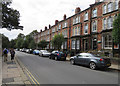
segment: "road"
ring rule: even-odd
[[[16,55],[18,58],[23,64],[30,72],[40,84],[118,84],[118,72],[109,70],[107,71],[96,70],[92,70],[86,67],[82,66],[75,65],[71,65],[68,61],[57,61],[51,60],[45,57],[41,57],[36,55],[29,54],[21,52],[18,52],[17,50]]]

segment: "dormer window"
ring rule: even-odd
[[[84,20],[88,20],[88,12],[86,12],[84,16]]]

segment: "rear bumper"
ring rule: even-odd
[[[103,63],[99,63],[101,64],[97,65],[97,67],[102,68],[107,68],[111,66],[111,63],[106,63],[108,64]]]

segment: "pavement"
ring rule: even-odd
[[[31,83],[26,76],[18,61],[19,60],[14,59],[16,60],[12,61],[10,59],[10,54],[8,54],[8,61],[7,62],[3,62],[2,60],[2,85],[9,86],[7,85],[13,84],[11,85],[17,84],[23,86],[30,85]],[[120,71],[119,67],[117,66],[119,65],[112,64],[110,68],[111,69],[115,70]],[[68,61],[71,59],[67,58],[67,62]]]
[[[2,60],[2,84],[3,86],[6,85],[4,86],[13,85],[26,86],[30,84],[31,84],[27,77],[26,76],[24,72],[18,63],[16,59],[13,61],[10,60],[10,55],[8,55],[8,61],[7,62],[3,62]]]

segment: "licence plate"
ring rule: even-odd
[[[107,66],[110,66],[110,64],[107,64]]]

